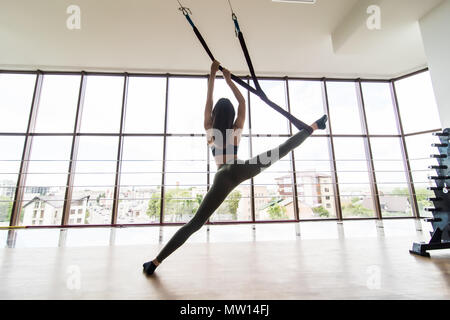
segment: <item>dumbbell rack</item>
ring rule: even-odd
[[[450,173],[450,150],[449,145],[450,129],[446,129],[442,132],[433,134],[441,139],[439,144],[431,145],[439,149],[439,154],[431,155],[431,158],[435,158],[439,164],[428,167],[437,171],[437,176],[430,176],[429,179],[435,182],[436,187],[429,187],[428,190],[434,191],[435,197],[427,199],[434,203],[434,208],[425,208],[425,210],[432,213],[433,217],[424,220],[431,223],[433,228],[433,232],[431,232],[431,239],[428,244],[424,242],[418,243],[414,243],[410,253],[430,258],[430,254],[426,251],[435,250],[446,249],[450,248]]]

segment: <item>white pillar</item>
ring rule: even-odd
[[[435,8],[425,16],[421,18],[419,22],[431,77],[441,120],[442,128],[450,128],[450,39],[450,0],[444,0],[440,5]]]

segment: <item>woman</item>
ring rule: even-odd
[[[255,176],[278,160],[282,158],[302,143],[317,129],[325,129],[327,119],[326,115],[307,128],[302,130],[278,147],[245,161],[237,160],[237,154],[241,131],[245,122],[245,99],[232,81],[230,72],[223,68],[223,75],[228,85],[233,92],[239,104],[236,121],[234,107],[228,99],[221,98],[213,108],[213,94],[215,77],[219,69],[220,63],[214,60],[211,67],[205,113],[204,127],[207,132],[207,140],[214,156],[218,169],[211,187],[205,196],[194,217],[186,224],[178,230],[154,260],[144,263],[143,267],[146,274],[151,275],[159,264],[184,243],[194,232],[198,231],[232,191],[241,183]]]

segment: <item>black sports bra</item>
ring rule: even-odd
[[[216,162],[220,163],[222,162],[224,157],[227,159],[232,158],[234,158],[233,159],[237,157],[241,133],[239,130],[234,138],[238,138],[236,142],[239,144],[235,145],[234,143],[230,144],[230,143],[225,146],[225,148],[217,147],[214,142],[215,141],[209,142],[209,143],[212,153],[215,158]],[[210,139],[209,132],[207,132],[208,141]]]
[[[233,149],[229,148],[221,149],[223,148],[216,148],[213,144],[209,147],[211,147],[211,150],[214,157],[216,156],[216,151],[218,150],[222,151],[219,154],[219,156],[227,156],[231,154],[236,155],[238,154],[238,150],[239,146],[234,144]],[[232,151],[232,153],[227,153],[227,151]]]

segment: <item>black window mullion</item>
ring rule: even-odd
[[[168,107],[169,93],[170,87],[169,76],[166,76],[166,85],[165,106],[164,129],[163,144],[162,167],[161,183],[160,206],[160,224],[164,224],[164,207],[165,203],[164,199],[165,195],[165,177],[166,165],[167,143],[167,136],[168,114]]]
[[[38,71],[36,75],[36,79],[29,117],[22,156],[19,174],[18,176],[13,204],[11,211],[10,226],[18,226],[20,223],[20,217],[22,209],[23,196],[24,196],[26,180],[28,171],[33,139],[32,133],[34,132],[35,128],[40,99],[42,90],[43,76],[42,72]]]
[[[295,220],[298,221],[300,220],[299,212],[298,199],[297,178],[296,175],[297,174],[296,170],[295,157],[294,151],[293,149],[290,153],[291,161],[291,168],[292,174],[291,172],[292,184],[292,193],[294,208],[294,212]],[[287,108],[289,113],[291,113],[290,93],[289,88],[289,81],[287,76],[285,80],[286,96]],[[291,136],[293,135],[292,124],[293,123],[289,122],[289,133]]]
[[[341,204],[340,191],[339,180],[337,172],[337,165],[335,153],[334,139],[332,129],[332,120],[330,116],[328,91],[326,79],[322,79],[322,91],[324,110],[328,117],[328,125],[329,135],[328,142],[330,161],[330,165],[332,169],[332,178],[334,194],[335,204],[335,208],[338,221],[342,221],[343,217]]]
[[[248,103],[248,108],[247,106],[248,113],[248,117],[249,139],[249,155],[251,159],[253,156],[253,137],[252,130],[251,109],[251,95],[250,91],[247,91]],[[251,214],[252,222],[256,221],[255,197],[254,182],[254,178],[250,178],[250,194]],[[247,84],[250,84],[249,78],[247,78]]]
[[[66,187],[63,210],[62,218],[61,219],[61,223],[63,226],[68,224],[70,214],[70,210],[73,194],[73,187],[77,161],[79,143],[80,139],[79,133],[80,131],[83,112],[84,102],[87,83],[87,77],[85,73],[82,73],[81,77],[78,100],[77,104],[77,108],[74,127],[72,138],[72,143],[70,159]]]
[[[365,105],[363,93],[362,91],[361,80],[358,80],[355,85],[356,85],[356,90],[359,110],[361,118],[361,123],[364,135],[367,135],[364,139],[365,150],[368,168],[369,170],[369,177],[372,197],[377,219],[382,219],[382,213],[379,196],[378,186],[375,171],[373,156],[368,128],[367,118],[365,110]]]
[[[114,193],[113,200],[113,207],[111,219],[111,224],[117,224],[117,220],[119,207],[120,187],[121,172],[122,168],[123,150],[124,139],[123,134],[125,124],[127,107],[128,91],[129,81],[129,77],[126,73],[124,77],[124,82],[122,102],[121,119],[119,136],[118,147],[116,168],[115,177]]]
[[[397,126],[400,134],[401,144],[401,149],[403,161],[404,166],[406,173],[408,188],[412,202],[411,205],[414,217],[420,219],[420,211],[418,205],[415,187],[412,175],[411,167],[405,137],[403,126],[400,113],[396,89],[394,81],[390,81],[390,87],[391,97],[394,107],[394,111],[396,119]]]

